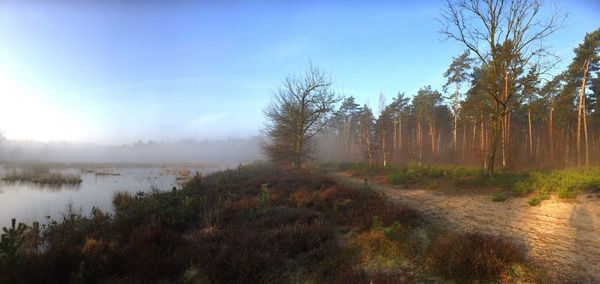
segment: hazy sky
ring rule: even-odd
[[[376,109],[379,92],[391,97],[401,90],[412,96],[422,86],[430,84],[440,90],[444,80],[442,75],[453,57],[463,50],[456,42],[441,42],[436,20],[446,1],[265,1],[0,1],[0,128],[9,139],[58,140],[103,143],[124,143],[149,139],[171,141],[186,138],[211,138],[244,137],[257,134],[263,123],[262,111],[269,101],[272,91],[287,74],[301,72],[310,60],[331,75],[336,90],[347,95],[354,95],[360,103],[367,103]],[[600,26],[600,2],[592,0],[559,1],[570,13],[566,28],[550,39],[555,51],[563,58],[562,67],[569,63],[573,49],[587,33]]]

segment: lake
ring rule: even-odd
[[[113,211],[112,201],[113,195],[117,192],[126,192],[135,193],[141,191],[148,192],[154,189],[161,190],[170,190],[174,187],[179,187],[181,183],[190,178],[198,172],[203,175],[216,171],[223,168],[216,166],[170,166],[132,166],[72,168],[66,167],[48,168],[52,172],[80,175],[82,183],[74,185],[45,185],[28,182],[11,182],[0,180],[0,227],[10,225],[10,218],[17,218],[17,222],[29,224],[35,220],[45,224],[48,220],[47,216],[53,219],[61,219],[69,204],[86,215],[94,206],[106,211]],[[5,166],[0,168],[0,177],[12,171],[24,170],[19,167],[9,167]]]

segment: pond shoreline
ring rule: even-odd
[[[223,167],[212,168],[200,163],[160,164],[62,164],[38,163],[13,163],[0,165],[0,223],[0,227],[9,225],[10,219],[16,218],[18,222],[35,222],[46,223],[51,219],[60,219],[65,213],[70,204],[77,206],[75,209],[87,215],[94,206],[108,212],[113,212],[112,199],[117,192],[127,192],[133,194],[140,192],[150,192],[154,190],[166,191],[178,187],[197,174],[204,175],[222,169]],[[80,179],[80,182],[74,182],[62,183],[58,182],[60,176]],[[13,174],[14,179],[10,177],[12,172],[27,172],[29,171],[39,174],[22,177]],[[45,175],[54,175],[52,182],[46,182],[42,179],[33,181],[33,179]]]

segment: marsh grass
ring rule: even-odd
[[[48,170],[25,169],[20,171],[14,170],[9,173],[2,176],[1,180],[11,182],[30,182],[40,184],[51,184],[55,185],[62,184],[78,184],[82,182],[81,176],[74,174],[69,174],[58,172],[52,172]]]

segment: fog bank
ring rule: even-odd
[[[223,165],[234,165],[240,163],[248,163],[263,159],[259,146],[260,137],[243,138],[220,140],[206,140],[198,141],[189,139],[176,142],[139,141],[132,144],[112,145],[78,144],[63,142],[18,141],[8,140],[0,142],[0,161],[15,162],[45,162],[68,163],[211,163]]]

